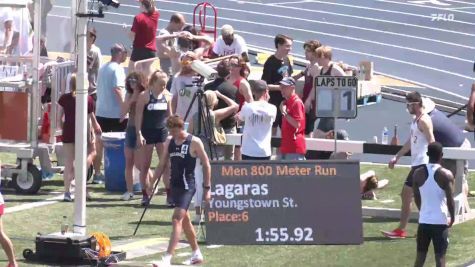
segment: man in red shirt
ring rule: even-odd
[[[282,133],[281,146],[280,148],[283,160],[305,160],[306,149],[305,132],[305,108],[302,101],[295,92],[295,80],[291,77],[284,77],[279,83],[282,96],[285,100],[280,105],[280,110],[282,114],[282,127],[281,129]]]
[[[142,12],[135,16],[129,36],[133,41],[133,48],[128,67],[129,73],[133,71],[134,69],[135,62],[156,57],[156,34],[160,15],[154,4],[154,0],[140,0]],[[144,66],[144,69],[150,68],[153,62],[149,62],[148,66]]]

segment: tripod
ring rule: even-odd
[[[207,100],[204,96],[204,91],[202,88],[202,79],[196,79],[193,86],[197,86],[198,89],[193,96],[192,100],[188,108],[184,120],[185,122],[189,116],[191,111],[194,104],[197,100],[198,109],[197,114],[199,114],[198,125],[193,127],[197,127],[198,137],[203,140],[205,140],[208,145],[209,149],[209,155],[211,160],[217,160],[218,158],[217,150],[215,142],[214,129],[211,121],[211,113]],[[206,239],[206,235],[204,225],[200,219],[199,226],[197,237],[203,235],[204,239]],[[135,236],[146,212],[149,206],[146,206],[144,209],[139,221],[136,227],[133,235]],[[157,179],[154,185],[152,192],[156,192],[160,179]],[[203,200],[201,207],[201,211],[200,218],[203,214],[203,210],[205,206]],[[149,197],[149,202],[150,204],[154,194],[152,193]]]

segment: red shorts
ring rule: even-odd
[[[0,216],[4,215],[4,211],[5,205],[4,204],[0,204]]]

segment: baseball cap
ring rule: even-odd
[[[256,93],[265,91],[266,89],[267,91],[267,83],[265,81],[261,80],[250,80],[249,82],[252,92],[256,92]]]
[[[424,108],[424,112],[428,113],[432,112],[435,108],[435,103],[431,99],[427,97],[423,97],[422,99],[422,103]]]
[[[285,77],[278,83],[285,86],[294,86],[296,84],[295,80],[291,77]]]
[[[233,34],[234,32],[234,30],[232,26],[228,24],[226,24],[222,26],[221,31],[221,35],[225,36],[229,36]]]

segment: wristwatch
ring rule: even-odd
[[[203,188],[208,190],[211,189],[211,186],[205,186],[203,183]]]

